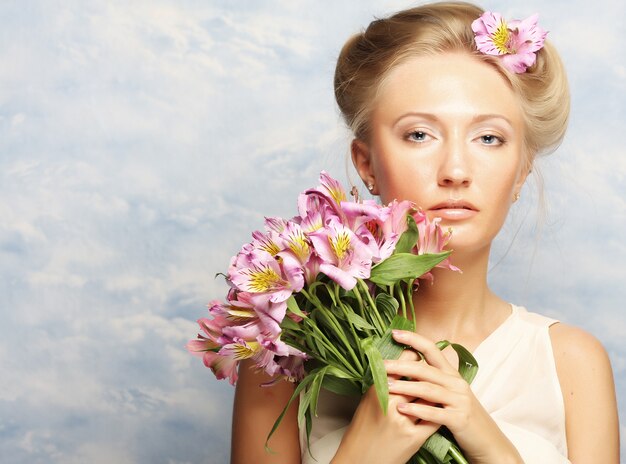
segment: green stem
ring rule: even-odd
[[[417,454],[414,455],[412,459],[415,464],[432,464],[424,455],[424,454],[421,449]]]
[[[315,307],[319,309],[323,309],[323,305],[322,305],[320,300],[315,296],[309,293],[303,288],[300,291],[307,299],[310,303],[312,303]]]
[[[319,329],[315,323],[312,323],[309,318],[307,326],[313,328],[313,331],[319,335],[319,339],[328,351],[334,355],[339,362],[349,370],[351,374],[357,377],[361,376],[360,372],[357,372],[344,356],[340,354],[329,338]],[[304,288],[300,291],[307,299],[310,302],[319,310],[321,315],[331,314],[329,310],[322,305],[320,300],[315,296],[309,293]],[[362,372],[363,368],[361,364],[354,354],[354,353],[348,343],[347,345],[350,353]],[[339,329],[338,333],[340,334],[341,330]]]
[[[359,287],[354,287],[353,292],[359,303],[360,311],[363,318],[375,326],[377,330],[380,330],[380,327],[378,327],[378,320],[374,316],[374,311],[370,309],[370,310],[366,311],[365,308],[365,301],[364,303]]]
[[[304,296],[319,310],[321,316],[326,317],[331,323],[334,326],[335,332],[347,348],[359,371],[356,371],[352,365],[348,363],[347,359],[340,354],[330,340],[314,323],[308,324],[311,327],[321,336],[327,349],[336,356],[339,361],[343,363],[344,366],[351,370],[353,375],[360,377],[364,369],[360,361],[356,356],[349,342],[343,336],[343,332],[332,312],[323,306],[318,298],[310,294],[303,288],[301,291]]]
[[[340,339],[348,351],[353,360],[354,361],[359,372],[363,372],[364,368],[359,359],[356,355],[349,341],[345,337],[341,325],[331,310],[325,309],[319,313],[324,317],[330,322],[334,329],[338,339]]]
[[[366,297],[371,308],[371,311],[374,315],[376,319],[375,325],[377,325],[380,332],[379,335],[383,336],[382,335],[385,331],[386,326],[379,313],[375,303],[370,294],[368,287],[362,279],[357,279],[359,287],[363,293]]]
[[[359,346],[359,341],[362,339],[357,334],[353,324],[349,322],[348,311],[354,312],[352,308],[348,305],[344,304],[339,296],[339,288],[338,284],[335,284],[335,292],[337,299],[338,304],[343,313],[346,317],[346,321],[347,321],[356,346]],[[359,348],[358,352],[360,356],[361,363],[364,364],[365,363],[365,359],[363,351]],[[363,328],[362,330],[367,333],[368,338],[371,334],[371,330]]]
[[[359,304],[359,311],[361,316],[367,319],[366,312],[365,314],[364,307],[364,303],[359,290],[360,289],[357,288],[353,289],[353,293],[355,296]]]
[[[411,279],[407,281],[407,286],[406,290],[407,298],[412,317],[413,329],[414,333],[417,329],[416,324],[416,316],[414,303],[413,298],[413,288],[415,279]]]
[[[322,342],[326,349],[335,356],[340,365],[345,368],[345,372],[353,376],[358,379],[362,377],[361,373],[356,371],[352,365],[348,361],[336,348],[323,332],[319,329],[315,323],[311,323],[307,325],[312,328],[314,332],[313,336],[318,333],[319,337],[319,341]],[[327,363],[335,366],[339,368],[340,367],[331,363]],[[363,369],[361,366],[361,370]]]
[[[451,446],[448,451],[453,458],[455,463],[460,464],[469,464],[468,462],[460,451],[456,446]]]
[[[400,301],[400,305],[403,317],[407,318],[406,303],[402,287],[402,283],[400,281],[395,289],[397,294]]]

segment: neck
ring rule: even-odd
[[[462,273],[438,268],[433,270],[434,282],[421,281],[418,289],[414,296],[416,312],[416,325],[419,332],[434,340],[446,339],[475,346],[505,320],[510,312],[507,304],[490,291],[487,284],[487,274],[489,251],[488,249],[481,252],[463,256],[452,254],[454,264],[462,269]]]

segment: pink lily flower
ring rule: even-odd
[[[327,226],[309,235],[315,249],[322,260],[319,270],[325,274],[345,289],[350,290],[357,284],[357,278],[365,279],[369,277],[372,264],[372,254],[370,249],[347,227],[336,220],[331,220]]]
[[[422,213],[417,216],[424,220],[416,221],[419,235],[416,251],[418,255],[427,254],[436,254],[442,252],[449,241],[452,233],[451,228],[444,232],[440,225],[441,218],[435,218],[430,222]],[[459,268],[455,266],[451,263],[450,258],[447,258],[440,263],[435,267],[446,268],[453,271],[462,272]],[[419,278],[433,281],[433,275],[429,272]]]
[[[342,202],[347,200],[346,192],[338,181],[329,176],[324,170],[320,175],[320,185],[314,188],[306,190],[298,199],[298,207],[301,217],[306,218],[310,211],[320,211],[324,219],[330,214],[341,218],[343,215],[340,206]]]
[[[472,23],[472,29],[475,33],[475,42],[479,51],[488,55],[500,56],[505,67],[510,71],[516,73],[523,73],[536,62],[536,52],[543,47],[547,32],[537,25],[538,14],[533,15],[523,20],[514,20],[507,23],[498,12],[485,12]]]
[[[265,217],[265,227],[268,232],[275,232],[277,235],[283,232],[288,222],[284,219],[279,217]]]
[[[389,257],[393,252],[401,235],[408,229],[407,220],[407,215],[414,207],[410,201],[400,201],[395,200],[381,210],[381,220],[378,226],[379,230],[377,240],[379,248],[379,255],[376,262],[381,261]]]
[[[286,377],[290,381],[296,382],[302,380],[305,374],[304,361],[308,358],[297,356],[288,356],[286,357],[281,357],[276,361],[280,368],[280,373]]]
[[[278,236],[276,232],[271,231],[266,234],[259,231],[254,231],[252,234],[254,240],[251,244],[254,249],[260,249],[265,251],[272,256],[274,256],[280,252],[282,248],[279,243]]]
[[[281,331],[280,325],[284,319],[287,309],[286,301],[274,302],[270,296],[262,294],[249,294],[245,296],[249,298],[250,304],[252,304],[258,317],[259,325],[261,328],[261,333],[269,334],[277,338]]]
[[[377,231],[373,224],[384,222],[383,216],[384,212],[382,207],[372,200],[367,200],[361,203],[349,202],[345,201],[341,203],[342,223],[356,234],[362,242],[370,248],[373,260],[377,262],[380,260],[380,251],[378,241],[375,236]]]
[[[300,225],[303,231],[307,234],[314,232],[324,227],[326,221],[325,221],[324,206],[324,209],[313,209],[303,210],[303,214],[302,219]]]
[[[217,316],[212,319],[204,318],[197,319],[197,322],[204,334],[199,333],[197,339],[189,341],[186,346],[189,351],[193,353],[212,351],[221,346],[224,341],[223,336],[223,328],[228,326],[228,320],[222,316]]]
[[[228,378],[230,384],[235,385],[238,378],[238,373],[237,371],[239,362],[231,357],[227,357],[211,351],[203,353],[203,361],[206,367],[210,368],[218,380]]]
[[[287,300],[294,291],[300,291],[304,285],[304,281],[301,270],[293,269],[284,274],[278,261],[269,253],[260,249],[255,249],[247,253],[241,252],[234,258],[228,271],[229,279],[240,291],[252,293],[264,293],[271,294],[271,302],[279,302]]]
[[[303,272],[305,283],[309,284],[315,281],[319,272],[319,267],[320,261],[314,252],[311,241],[300,224],[290,221],[285,228],[280,237],[283,249],[277,256],[282,259],[283,270],[287,273],[292,273]]]
[[[320,181],[321,185],[314,189],[309,191],[316,191],[322,193],[326,198],[331,199],[338,207],[342,201],[347,201],[347,196],[345,191],[340,183],[329,175],[326,171],[321,171],[320,176]]]
[[[285,372],[283,365],[296,364],[298,363],[288,363],[284,360],[282,365],[278,362],[282,359],[294,358],[302,360],[308,359],[308,356],[303,352],[282,342],[279,338],[263,338],[259,337],[258,341],[267,352],[272,354],[272,359],[263,366],[266,372],[271,376],[275,375],[276,373],[291,376],[292,372]]]
[[[234,385],[237,379],[237,367],[238,363],[233,359],[221,355],[216,352],[223,344],[228,342],[228,339],[223,336],[223,330],[228,327],[228,320],[219,314],[211,320],[206,318],[202,318],[197,321],[205,335],[198,333],[198,339],[189,341],[186,347],[191,354],[202,357],[205,366],[210,368],[218,379],[228,378],[231,384]]]

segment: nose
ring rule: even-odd
[[[460,141],[451,141],[446,148],[439,168],[438,177],[438,185],[446,187],[468,187],[471,183],[472,179],[470,162],[465,149]]]

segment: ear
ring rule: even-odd
[[[351,154],[353,163],[359,175],[365,184],[369,184],[376,185],[371,160],[371,153],[367,144],[361,140],[357,139],[354,139],[351,144]],[[371,193],[376,194],[376,186]]]
[[[532,160],[525,164],[521,171],[517,180],[514,187],[515,194],[520,192],[528,176],[532,172],[533,162]]]

